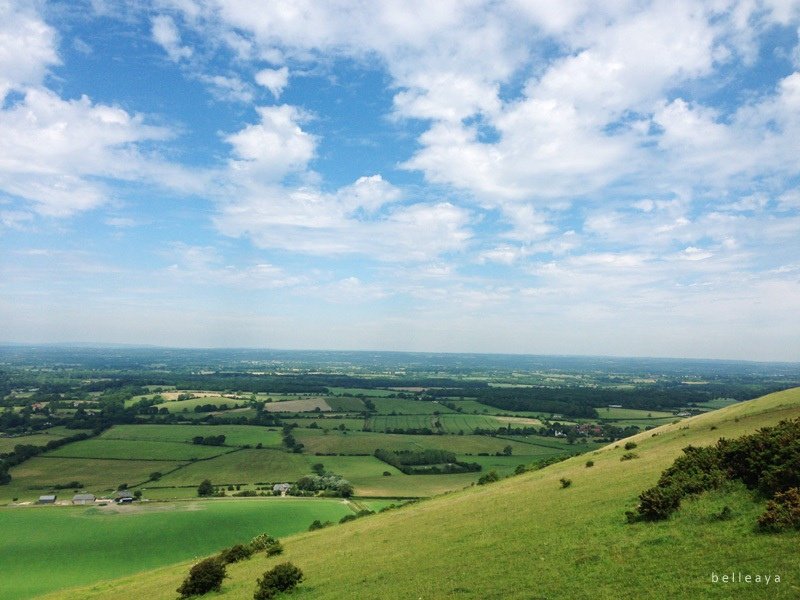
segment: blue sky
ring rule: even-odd
[[[383,1],[99,0],[0,2],[0,341],[136,343],[165,345],[587,354],[800,360],[800,2],[793,0],[615,2],[506,0]]]

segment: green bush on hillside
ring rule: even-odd
[[[774,498],[767,503],[767,507],[764,513],[758,518],[758,526],[760,530],[767,532],[776,532],[789,529],[800,529],[800,489],[796,488],[791,488],[785,492],[780,492],[776,493]]]
[[[262,577],[257,580],[257,586],[254,595],[254,600],[269,600],[275,597],[278,593],[292,589],[298,585],[303,579],[303,574],[301,570],[290,562],[277,564],[274,568],[264,573]]]
[[[250,545],[237,544],[221,551],[218,558],[225,564],[229,564],[250,558],[254,552]]]
[[[478,485],[483,485],[494,482],[498,481],[500,478],[498,474],[493,470],[487,473],[479,478],[477,482]]]
[[[741,480],[748,488],[757,490],[763,497],[770,499],[766,511],[759,519],[759,528],[767,532],[796,527],[800,520],[800,486],[800,418],[790,421],[783,421],[772,427],[763,428],[752,434],[733,440],[720,439],[715,446],[700,448],[690,446],[684,449],[684,454],[663,472],[656,486],[643,492],[636,513],[627,513],[629,521],[642,520],[664,520],[679,507],[682,498],[720,487],[727,480]]]
[[[217,557],[213,557],[204,560],[198,563],[191,568],[189,574],[182,584],[177,590],[181,598],[188,598],[193,596],[205,594],[210,591],[219,591],[223,580],[227,576],[225,566],[221,560]]]

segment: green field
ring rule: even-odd
[[[210,460],[196,462],[165,476],[157,482],[159,486],[178,486],[191,485],[196,486],[205,479],[209,479],[216,484],[294,481],[310,471],[309,457],[299,454],[293,454],[277,450],[268,450],[243,450],[226,454]]]
[[[518,415],[524,417],[538,417],[540,413],[521,411],[510,411],[483,404],[473,399],[458,400],[457,398],[448,400],[463,410],[460,411],[465,414],[475,414],[504,415],[509,416]]]
[[[300,427],[307,428],[316,422],[317,427],[321,429],[329,429],[327,430],[337,429],[343,424],[348,430],[361,431],[364,425],[364,418],[339,418],[337,417],[329,418],[321,416],[314,418],[282,418],[281,423],[297,424]]]
[[[55,427],[47,429],[35,434],[13,437],[0,437],[0,454],[12,452],[16,445],[22,445],[45,446],[49,441],[61,439],[83,432],[85,430],[69,430],[63,427]]]
[[[22,600],[52,590],[117,577],[215,552],[234,543],[245,541],[264,531],[279,537],[305,530],[314,519],[337,521],[351,510],[344,504],[337,500],[271,498],[267,499],[219,500],[119,507],[47,507],[0,509],[0,561],[3,579],[0,594],[4,600]]]
[[[213,404],[219,407],[225,404],[229,408],[245,406],[248,402],[245,400],[227,398],[220,396],[208,396],[184,400],[179,400],[169,401],[156,405],[156,408],[165,408],[171,413],[190,412],[194,412],[195,407],[203,405]]]
[[[319,600],[339,600],[344,589],[351,598],[459,598],[470,599],[587,598],[606,600],[621,598],[760,598],[791,599],[800,597],[799,531],[770,534],[755,533],[754,522],[765,506],[738,484],[682,502],[680,510],[666,522],[628,524],[623,513],[635,507],[639,493],[653,484],[688,444],[707,445],[722,437],[733,438],[785,419],[800,417],[800,388],[745,402],[635,436],[637,460],[619,461],[625,449],[614,443],[592,454],[593,468],[586,468],[586,456],[572,458],[549,467],[486,486],[477,486],[340,526],[301,534],[285,540],[286,554],[267,562],[257,559],[235,564],[216,599],[237,600],[251,599],[256,578],[277,562],[291,561],[301,567],[305,576],[297,597]],[[185,563],[148,574],[53,595],[72,600],[126,597],[171,600],[189,565]],[[780,574],[781,584],[712,583],[711,573]],[[725,521],[714,517],[727,505],[731,516]],[[384,477],[384,491],[401,477]],[[559,480],[569,478],[573,484],[564,490]]]
[[[624,420],[634,420],[657,419],[663,418],[672,419],[677,418],[672,412],[640,410],[636,409],[603,407],[596,409],[600,419]]]
[[[264,409],[269,412],[287,412],[292,413],[330,411],[331,407],[327,403],[325,398],[319,397],[314,398],[309,398],[288,400],[277,402],[272,402],[265,404]]]
[[[254,446],[260,443],[265,446],[281,446],[281,434],[279,430],[247,425],[227,425],[221,426],[199,425],[155,425],[143,424],[141,425],[117,425],[101,434],[100,439],[132,440],[174,442],[190,442],[193,437],[200,436],[204,437],[222,435],[226,436],[225,444],[229,446],[240,446],[249,445]]]
[[[393,413],[400,414],[421,415],[437,413],[452,413],[454,411],[438,402],[400,399],[392,398],[373,398],[372,400],[379,414],[389,414]]]
[[[91,439],[68,444],[45,454],[46,457],[146,460],[181,461],[194,460],[212,457],[232,450],[226,447],[197,445],[188,443],[115,439]]]
[[[297,440],[305,445],[305,452],[326,454],[330,453],[347,454],[372,454],[378,448],[398,450],[442,449],[458,453],[501,452],[506,445],[511,445],[515,454],[525,454],[530,440],[509,440],[485,436],[463,435],[421,435],[387,434],[371,432],[345,432],[332,431],[327,434],[321,431],[310,429],[295,429],[294,436]],[[570,450],[566,445],[552,438],[530,438],[532,440],[557,447],[564,447],[566,451],[578,451],[578,446]]]
[[[361,399],[352,397],[326,397],[326,401],[333,411],[338,412],[360,412],[365,410],[365,405]]]
[[[737,403],[737,401],[733,399],[727,398],[718,398],[707,402],[697,403],[693,405],[699,408],[703,408],[707,409],[714,410],[726,407]]]
[[[477,428],[495,430],[508,424],[508,422],[499,420],[493,416],[483,415],[459,414],[453,412],[439,415],[377,415],[369,419],[369,427],[376,432],[398,429],[418,429],[427,428],[433,431],[441,431],[452,434],[471,433]],[[436,421],[441,425],[441,430],[435,427]]]
[[[69,458],[48,458],[44,456],[37,456],[11,469],[12,479],[11,483],[0,487],[0,503],[8,502],[17,497],[21,501],[35,500],[39,495],[47,493],[53,484],[63,484],[75,481],[82,483],[82,488],[99,496],[112,493],[122,483],[133,485],[148,480],[150,472],[167,472],[183,464],[178,462],[135,460],[112,460]],[[73,494],[72,490],[64,490],[58,494],[65,498],[71,498]]]

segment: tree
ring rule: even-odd
[[[182,584],[177,590],[182,599],[197,595],[201,595],[213,590],[220,591],[221,585],[223,580],[226,576],[226,567],[218,557],[214,557],[203,560],[192,567],[187,577]]]
[[[512,455],[513,449],[511,445],[506,445],[503,449],[502,451],[503,455],[507,456],[511,456]]]
[[[211,496],[214,494],[214,487],[209,479],[205,479],[200,484],[197,489],[197,494],[202,497]]]
[[[258,579],[256,590],[254,596],[254,600],[269,600],[275,597],[278,593],[292,589],[298,585],[303,579],[303,574],[301,570],[290,562],[277,564],[274,568],[264,573],[262,577]]]

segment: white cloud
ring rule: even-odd
[[[302,130],[299,124],[307,118],[298,108],[287,105],[271,107],[257,107],[260,123],[247,125],[242,131],[226,136],[225,141],[232,145],[235,158],[231,163],[231,167],[234,171],[245,172],[272,180],[278,180],[287,173],[304,169],[315,153],[315,141],[313,136]]]
[[[268,89],[277,100],[280,97],[284,88],[288,85],[289,73],[288,68],[282,67],[278,69],[264,69],[255,74],[255,80],[258,84]]]
[[[171,60],[178,62],[182,60],[191,58],[193,53],[192,48],[182,45],[181,36],[179,31],[174,21],[170,16],[164,15],[158,15],[152,19],[152,24],[151,33],[154,41],[162,47],[167,53]]]
[[[56,50],[56,32],[32,11],[27,3],[4,0],[0,5],[0,105],[10,89],[18,89],[30,85],[37,85],[42,81],[49,67],[60,63]]]
[[[234,76],[212,75],[198,75],[199,80],[210,86],[211,93],[219,100],[238,102],[247,104],[253,101],[254,94],[251,86],[239,78]]]
[[[136,148],[138,142],[165,140],[171,133],[166,129],[145,124],[142,116],[130,114],[117,107],[93,103],[86,97],[70,101],[63,100],[50,91],[39,88],[29,88],[22,102],[0,112],[0,189],[33,202],[37,212],[50,216],[63,216],[95,207],[107,201],[109,190],[94,177],[111,177],[126,179],[168,176],[169,166],[147,160]]]

